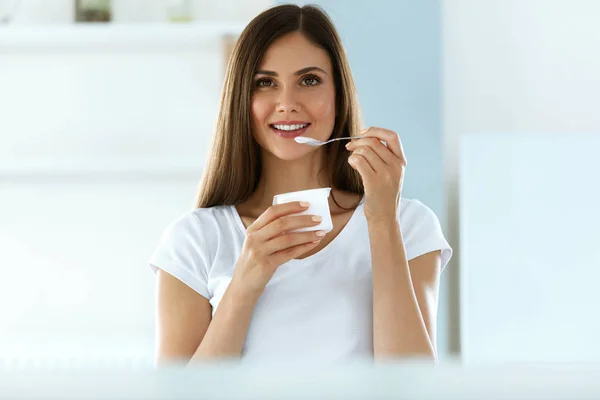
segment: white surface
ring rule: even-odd
[[[37,368],[64,368],[77,369],[85,367],[120,366],[155,366],[154,339],[149,335],[141,335],[137,337],[126,337],[112,334],[112,337],[83,337],[75,335],[66,335],[60,338],[51,337],[45,340],[35,336],[14,338],[3,336],[0,345],[0,371]]]
[[[520,132],[600,132],[600,113],[597,109],[600,99],[600,25],[598,21],[600,2],[593,0],[444,0],[443,7],[444,134],[446,146],[447,172],[454,181],[458,172],[458,153],[460,136],[464,134]]]
[[[595,399],[600,398],[600,367],[596,365],[571,365],[484,367],[465,369],[455,364],[434,367],[416,363],[378,365],[355,364],[333,369],[314,366],[287,365],[261,368],[242,367],[227,363],[199,366],[192,368],[166,368],[158,371],[147,368],[108,367],[75,369],[61,368],[54,370],[30,368],[0,371],[0,398],[39,399],[232,399],[373,399],[441,399]]]
[[[460,241],[458,230],[459,206],[458,189],[459,147],[460,137],[466,134],[536,132],[600,132],[600,73],[600,25],[598,21],[600,2],[596,0],[442,0],[443,77],[443,105],[444,167],[448,206],[447,225],[450,243],[458,248]],[[450,264],[450,271],[459,271],[461,255],[458,251]]]
[[[0,179],[0,246],[2,253],[0,288],[0,356],[20,359],[65,358],[147,359],[153,356],[154,324],[154,298],[155,280],[147,265],[147,260],[169,221],[192,206],[199,177],[188,172],[181,175],[115,174],[100,179],[82,174],[73,176],[47,175],[19,179],[13,176]]]
[[[199,176],[205,164],[199,158],[195,160],[175,159],[132,159],[57,159],[11,160],[0,163],[0,178],[23,178],[35,176],[44,176],[65,175],[78,176],[101,175],[121,175],[125,174],[144,175],[175,175],[188,174]]]
[[[87,51],[99,49],[126,49],[132,51],[142,51],[153,48],[186,47],[192,48],[220,38],[227,35],[238,36],[245,26],[245,22],[219,22],[206,21],[186,24],[149,24],[145,23],[131,24],[80,24],[36,26],[16,26],[0,27],[0,52],[13,52],[17,51],[26,52],[37,51],[50,52],[67,50],[74,51]]]
[[[0,45],[0,205],[0,246],[4,258],[0,269],[0,302],[5,305],[0,316],[0,355],[24,362],[28,360],[87,363],[96,360],[147,360],[153,358],[154,324],[154,278],[147,268],[147,260],[167,222],[192,206],[216,115],[223,74],[223,57],[218,36],[211,37],[205,26],[113,26],[101,37],[102,27],[17,27],[0,30],[0,39],[24,39],[22,51],[13,51]],[[15,32],[48,34],[49,40],[44,47],[40,36],[20,37],[1,34]],[[53,46],[64,40],[65,50]],[[96,40],[102,47],[89,46]]]
[[[597,174],[600,169],[600,135],[552,134],[542,135],[508,134],[463,136],[460,167],[461,305],[462,356],[465,363],[522,361],[527,362],[600,361],[600,320],[598,316],[600,268],[600,254],[597,250],[600,239],[600,186]]]
[[[218,4],[205,0],[194,2],[194,12],[203,19],[189,24],[167,24],[155,14],[166,7],[166,0],[149,0],[142,5],[135,0],[115,0],[116,22],[107,25],[73,24],[61,16],[74,6],[71,0],[58,0],[51,2],[33,0],[24,2],[13,24],[0,27],[0,163],[22,170],[45,162],[67,164],[72,160],[90,159],[105,163],[125,163],[131,160],[204,160],[214,127],[223,81],[225,59],[221,38],[224,33],[239,33],[250,18],[268,5],[271,1],[246,2],[229,0]]]
[[[223,54],[219,36],[230,31],[237,31],[269,1],[195,1],[194,15],[206,21],[183,25],[163,25],[165,0],[115,0],[115,23],[105,26],[71,25],[73,0],[25,0],[10,27],[0,26],[0,247],[3,258],[0,268],[0,356],[18,360],[76,360],[83,363],[93,360],[146,360],[153,356],[154,324],[154,278],[147,268],[147,259],[168,221],[191,207],[215,121],[223,77]]]
[[[88,51],[69,53],[38,52],[26,53],[0,53],[0,112],[2,116],[0,123],[0,162],[18,169],[47,162],[59,165],[75,160],[103,160],[107,162],[125,163],[132,159],[160,162],[174,160],[203,160],[206,156],[218,110],[218,102],[223,79],[223,56],[217,39],[193,50],[173,46],[167,51],[156,49],[139,52],[130,52],[114,50],[101,52]]]
[[[17,25],[54,24],[72,23],[74,17],[74,0],[1,0],[0,5],[0,12],[4,12],[10,9],[15,2],[21,2],[12,22]],[[247,21],[264,8],[272,4],[272,0],[254,0],[250,1],[242,0],[189,0],[192,6],[192,16],[194,20],[228,20]],[[112,20],[118,23],[141,22],[163,22],[167,20],[168,12],[172,0],[111,0],[112,14]]]

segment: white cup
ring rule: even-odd
[[[333,228],[328,199],[331,190],[330,186],[326,188],[312,189],[275,195],[273,199],[273,205],[287,203],[297,201],[304,201],[309,203],[309,209],[294,215],[317,215],[321,216],[322,220],[320,224],[315,226],[296,229],[294,232],[301,232],[322,230],[329,233]]]

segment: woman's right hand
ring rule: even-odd
[[[232,282],[239,290],[259,296],[279,266],[295,258],[316,247],[325,234],[321,231],[297,232],[289,232],[296,229],[317,226],[321,221],[320,217],[308,215],[290,215],[300,213],[308,208],[308,203],[294,202],[271,206],[252,223],[246,230],[246,236],[241,253],[234,271]]]

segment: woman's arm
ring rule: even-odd
[[[401,232],[397,220],[369,223],[369,233],[372,258],[373,292],[373,328],[374,354],[376,358],[407,356],[425,357],[437,360],[435,344],[435,323],[441,263],[440,251],[427,253],[408,262]]]
[[[215,313],[214,317],[210,323],[202,341],[198,347],[191,360],[193,362],[207,359],[224,358],[238,358],[240,357],[250,323],[252,314],[259,297],[247,291],[237,290],[234,281],[226,290]]]
[[[361,174],[365,190],[365,204],[364,212],[368,222],[372,261],[373,293],[373,325],[374,357],[403,356],[418,356],[436,359],[435,338],[435,325],[439,280],[441,269],[441,251],[427,253],[408,262],[404,242],[398,221],[402,184],[407,163],[399,136],[395,132],[380,128],[372,127],[362,133],[367,137],[347,143],[346,148],[353,153],[348,159],[349,164]]]
[[[159,269],[157,278],[158,282],[157,315],[157,364],[176,362],[186,363],[208,359],[234,357],[240,357],[257,297],[249,295],[242,295],[231,285],[226,291],[211,322],[212,309],[209,301],[178,279]]]
[[[157,363],[174,359],[182,359],[186,362],[218,358],[235,358],[240,357],[255,306],[266,286],[278,267],[316,247],[322,237],[316,231],[302,232],[295,232],[296,229],[317,226],[319,222],[312,219],[310,215],[295,215],[307,209],[309,205],[298,202],[292,202],[271,206],[248,227],[241,254],[235,267],[232,279],[221,300],[211,321],[211,305],[207,299],[176,278],[159,269],[158,274],[157,330],[158,336]]]

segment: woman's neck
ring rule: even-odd
[[[324,147],[300,159],[289,161],[280,159],[266,152],[262,156],[262,164],[261,179],[256,190],[248,201],[255,207],[264,208],[268,207],[272,204],[273,196],[278,194],[330,186],[330,177],[325,165],[324,160],[326,155]]]

